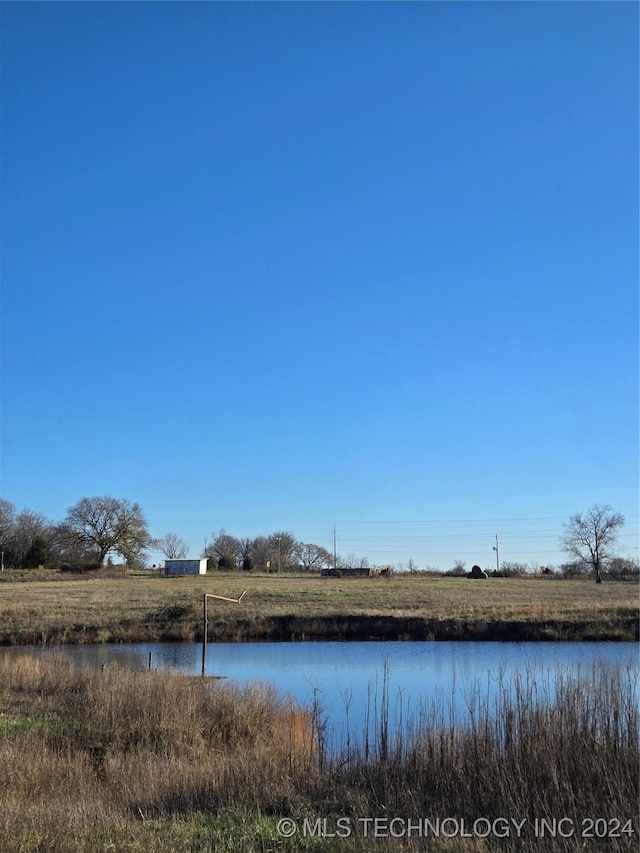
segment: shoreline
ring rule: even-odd
[[[640,619],[636,616],[607,621],[602,619],[582,620],[545,619],[539,620],[474,620],[426,618],[412,616],[362,615],[297,616],[284,614],[249,620],[241,619],[209,624],[208,642],[240,642],[415,641],[436,642],[440,641],[543,642],[638,642],[640,638]],[[113,625],[91,626],[79,625],[49,627],[39,631],[22,631],[0,640],[0,646],[91,645],[110,643],[171,642],[202,642],[202,627],[184,622],[162,625],[126,620]]]

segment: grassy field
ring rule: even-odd
[[[197,641],[202,639],[202,600],[204,592],[237,598],[244,589],[248,590],[241,604],[209,602],[209,636],[211,640],[392,639],[607,639],[630,640],[638,639],[639,585],[631,582],[611,582],[598,585],[589,580],[559,580],[542,577],[478,580],[425,576],[397,575],[391,578],[325,578],[296,575],[263,575],[217,572],[208,576],[170,578],[152,575],[76,576],[3,574],[0,578],[0,644],[67,643],[161,640]]]
[[[76,669],[62,655],[44,661],[24,651],[0,658],[0,849],[5,853],[171,853],[313,851],[484,853],[494,849],[507,853],[630,853],[638,850],[638,799],[639,719],[637,689],[632,672],[618,668],[542,685],[525,672],[513,690],[503,689],[495,714],[481,694],[467,699],[477,711],[460,723],[431,710],[392,739],[388,734],[388,705],[378,705],[374,741],[354,741],[336,755],[322,749],[322,713],[293,706],[267,688],[245,688],[169,673]],[[544,818],[551,825],[563,818],[563,834],[540,834],[535,825]]]

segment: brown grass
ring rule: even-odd
[[[267,687],[240,687],[168,673],[130,672],[114,668],[94,671],[76,669],[63,657],[43,661],[26,653],[0,659],[0,838],[2,853],[83,853],[106,850],[175,853],[194,851],[360,850],[509,851],[520,853],[565,853],[594,850],[621,853],[637,850],[639,720],[637,688],[632,671],[597,671],[588,677],[541,683],[525,672],[513,690],[503,689],[497,714],[479,690],[469,697],[469,715],[464,726],[444,718],[434,707],[389,736],[386,685],[378,706],[374,739],[355,739],[337,756],[321,750],[320,715],[292,705]],[[367,838],[357,831],[360,817],[399,818],[403,821],[450,817],[473,824],[477,818],[526,820],[523,837],[473,839]],[[350,820],[355,830],[351,838],[278,838],[276,821],[285,815],[301,822],[321,820],[329,833],[339,817]],[[619,834],[600,841],[579,837],[584,819],[630,822],[634,835]],[[535,819],[568,817],[579,832],[574,837],[541,839],[534,834]]]
[[[321,578],[316,576],[213,573],[205,577],[177,578],[138,576],[2,583],[0,607],[0,644],[67,643],[151,640],[200,640],[202,632],[202,593],[209,592],[236,598],[245,587],[248,591],[240,606],[221,602],[210,605],[211,637],[219,639],[254,639],[304,637],[340,635],[339,620],[377,621],[383,639],[387,627],[405,619],[408,639],[420,621],[430,623],[429,632],[446,624],[482,625],[490,640],[492,630],[503,639],[509,638],[498,630],[513,623],[539,629],[540,638],[551,639],[558,633],[565,638],[597,637],[631,639],[637,635],[639,600],[637,583],[606,583],[599,585],[587,580],[558,581],[539,577],[482,581],[442,577],[403,576],[365,579]]]

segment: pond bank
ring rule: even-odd
[[[302,616],[285,614],[246,619],[209,620],[209,642],[320,641],[530,641],[638,641],[640,637],[640,620],[636,617],[623,617],[606,619],[476,620],[425,618],[413,616],[373,615],[356,615]],[[44,629],[5,633],[0,639],[0,645],[75,645],[114,642],[202,642],[202,625],[192,613],[187,620],[184,614],[175,614],[175,618],[168,617],[144,621],[125,620],[107,625],[90,625],[48,626]]]

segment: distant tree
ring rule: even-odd
[[[367,557],[362,557],[352,553],[349,553],[346,558],[340,560],[340,565],[346,568],[357,569],[365,569],[369,568],[369,561]]]
[[[77,544],[95,552],[97,561],[102,564],[109,552],[118,553],[128,564],[134,564],[140,560],[144,550],[152,541],[148,531],[146,520],[138,503],[131,504],[127,499],[117,499],[108,496],[83,498],[70,508],[64,522],[70,534],[75,537]]]
[[[27,555],[34,541],[37,537],[47,540],[50,523],[44,514],[28,509],[24,509],[15,516],[11,546],[14,565],[24,567]]]
[[[164,536],[154,540],[153,545],[164,554],[167,559],[181,559],[185,558],[188,552],[189,547],[176,533],[166,533]]]
[[[502,561],[500,564],[500,574],[504,577],[520,577],[528,573],[529,567],[527,563],[515,561]]]
[[[607,569],[607,574],[613,578],[636,577],[640,576],[640,560],[637,558],[627,558],[618,556],[611,559],[608,564]]]
[[[271,567],[281,571],[289,570],[295,566],[294,555],[298,543],[295,538],[291,533],[283,531],[277,531],[268,537],[271,555]]]
[[[602,583],[602,572],[607,561],[614,556],[612,552],[616,543],[619,529],[624,525],[624,516],[618,512],[614,512],[610,506],[601,506],[596,504],[584,513],[571,516],[568,523],[564,525],[565,532],[560,541],[561,548],[568,554],[593,570],[596,583]]]
[[[258,536],[243,545],[244,551],[244,555],[250,556],[255,567],[259,570],[264,570],[268,568],[267,564],[271,561],[272,549],[269,540],[266,536]]]
[[[249,554],[247,554],[243,557],[242,564],[242,571],[252,571],[254,568],[253,560]]]
[[[208,546],[205,551],[205,556],[209,557],[213,557],[217,560],[219,568],[232,569],[237,569],[240,559],[240,553],[241,545],[238,539],[228,534],[222,527],[219,532],[213,536],[213,540]]]
[[[51,553],[47,538],[41,535],[36,535],[33,539],[29,548],[23,560],[23,564],[25,568],[36,568],[42,566],[47,566],[51,560]]]
[[[79,539],[75,530],[65,522],[50,526],[48,534],[48,541],[52,561],[60,565],[66,564],[71,565],[90,564],[97,563],[97,553],[95,545]]]
[[[332,555],[325,548],[309,543],[297,543],[295,550],[295,555],[298,565],[302,570],[309,571],[319,570],[325,567],[332,565],[333,559]]]
[[[452,569],[447,573],[455,576],[461,576],[466,574],[466,561],[462,560],[455,560]]]
[[[238,539],[239,545],[239,555],[243,565],[245,558],[250,557],[252,558],[253,546],[253,540],[247,537]]]
[[[579,560],[576,560],[567,562],[560,565],[559,570],[563,578],[568,579],[586,576],[590,569],[586,564]]]
[[[412,574],[415,574],[417,571],[417,566],[414,560],[410,558],[408,561],[407,566],[407,571]]]
[[[13,558],[12,545],[14,536],[15,522],[15,509],[13,504],[9,501],[4,499],[0,499],[0,552],[2,552],[2,566],[13,565]]]

